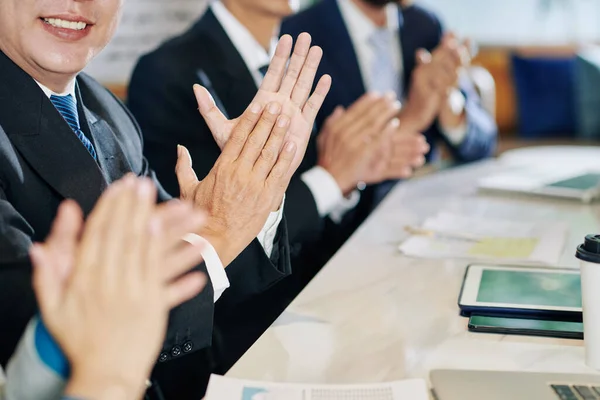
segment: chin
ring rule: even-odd
[[[42,69],[56,74],[75,75],[81,72],[87,65],[91,61],[92,57],[87,51],[55,51],[53,52],[46,52],[41,57],[37,57],[36,62]]]

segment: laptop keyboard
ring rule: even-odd
[[[557,395],[559,400],[600,400],[600,386],[571,385],[551,385],[552,388]]]

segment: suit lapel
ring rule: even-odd
[[[10,138],[12,143],[27,162],[51,187],[63,197],[76,200],[86,213],[90,211],[107,184],[105,179],[98,165],[50,101],[32,78],[11,61],[7,56],[0,52],[0,123]]]
[[[206,49],[203,53],[204,70],[197,71],[203,73],[208,77],[213,93],[230,118],[236,118],[242,114],[254,97],[258,89],[254,80],[243,59],[212,11],[209,8],[198,24],[198,33],[203,38],[198,42],[204,44]]]

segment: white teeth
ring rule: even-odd
[[[87,24],[83,22],[66,21],[66,20],[51,18],[44,18],[44,21],[50,25],[53,26],[66,29],[77,30],[82,30],[86,28]]]

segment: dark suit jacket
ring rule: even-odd
[[[97,164],[34,80],[0,51],[0,266],[0,293],[1,326],[0,333],[0,362],[5,363],[12,352],[28,321],[36,311],[34,295],[31,286],[31,269],[27,253],[32,241],[42,241],[48,233],[60,202],[67,197],[79,202],[85,214],[89,213],[100,195],[109,183],[120,178],[128,171],[154,179],[154,175],[142,155],[142,145],[137,125],[123,105],[101,86],[83,73],[77,79],[77,98],[82,130],[94,143],[99,158]],[[210,346],[213,313],[212,288],[208,287],[202,294],[172,312],[163,352],[171,353],[174,347],[190,342],[195,349]],[[155,179],[161,201],[169,198]]]
[[[208,88],[223,112],[233,119],[241,115],[259,90],[244,61],[210,8],[188,32],[165,43],[139,60],[131,79],[128,94],[128,106],[141,126],[144,136],[145,154],[166,189],[175,195],[179,192],[174,168],[177,144],[185,145],[190,151],[199,180],[208,174],[221,152],[197,108],[197,103],[192,90],[193,84],[199,83]],[[244,297],[244,303],[230,301],[230,292],[226,292],[216,306],[216,328],[222,336],[222,351],[217,356],[221,372],[235,362],[282,311],[304,283],[334,250],[324,247],[315,248],[306,244],[320,239],[325,223],[319,216],[313,196],[307,186],[299,179],[299,175],[316,164],[316,144],[312,140],[305,158],[287,190],[284,213],[288,228],[294,274],[269,290],[252,298]],[[231,265],[227,270],[234,286],[231,274]],[[239,279],[244,279],[241,271]]]
[[[333,79],[333,84],[317,119],[317,124],[320,128],[325,120],[339,104],[346,108],[366,92],[355,50],[336,0],[323,0],[312,7],[286,19],[282,25],[281,34],[291,34],[293,38],[305,31],[312,35],[314,45],[321,46],[325,52],[317,75],[330,74]],[[491,156],[495,149],[497,129],[494,119],[481,106],[478,95],[470,82],[464,81],[460,86],[467,99],[466,107],[468,132],[463,142],[458,146],[452,145],[440,131],[436,121],[424,133],[432,149],[427,157],[430,162],[436,155],[436,141],[444,141],[457,162],[465,162]],[[420,47],[431,51],[440,43],[442,35],[442,27],[436,16],[417,6],[412,6],[399,12],[401,47],[404,65],[404,78],[403,87],[405,92],[409,87],[416,61],[415,54]],[[386,182],[374,187],[370,187],[364,192],[354,217],[356,224],[361,222],[390,189],[393,182]]]
[[[0,340],[1,362],[6,363],[27,323],[37,310],[31,285],[31,269],[27,254],[31,242],[43,240],[48,233],[60,202],[66,198],[75,199],[87,215],[106,186],[129,172],[153,178],[159,190],[159,199],[163,201],[171,198],[160,186],[142,153],[141,133],[137,124],[126,108],[109,92],[87,75],[81,73],[77,79],[78,106],[82,130],[94,143],[98,156],[98,165],[93,159],[49,100],[33,80],[7,57],[0,52],[0,312]],[[212,287],[210,283],[200,295],[172,311],[161,360],[179,359],[181,355],[207,347],[211,344],[214,305]],[[267,259],[256,240],[239,257],[246,265],[230,266],[231,287],[228,291],[235,297],[262,290],[290,272],[289,252],[285,220],[280,226],[272,260]],[[244,280],[239,280],[240,272],[236,267],[245,271]]]

